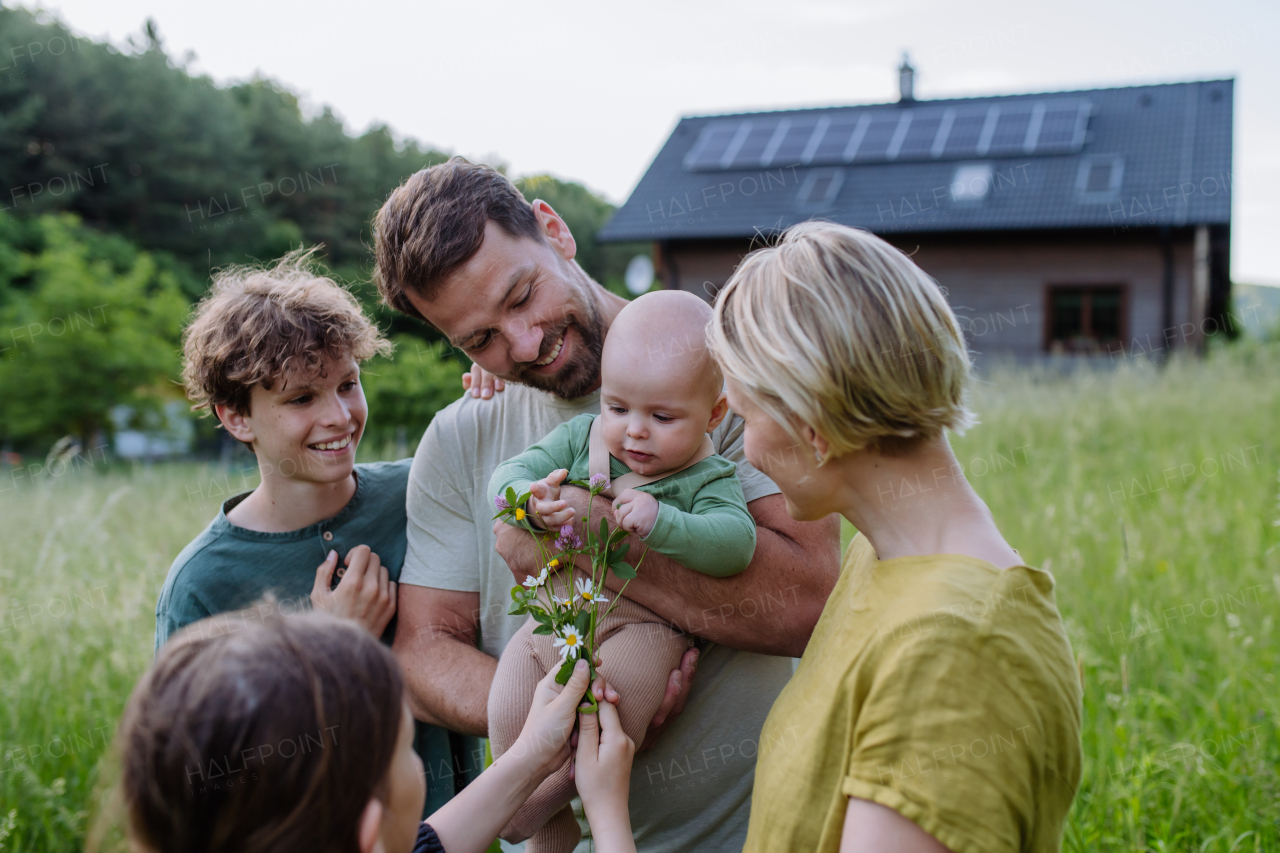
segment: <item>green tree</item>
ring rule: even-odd
[[[440,343],[428,344],[419,338],[407,334],[393,337],[396,348],[391,358],[377,357],[363,365],[361,379],[370,413],[366,437],[374,447],[384,445],[401,433],[410,441],[416,441],[423,433],[436,413],[458,399],[462,393],[461,378],[466,362],[453,359],[447,345]]]
[[[591,277],[613,291],[629,298],[630,294],[625,290],[624,275],[628,263],[636,254],[648,254],[651,249],[647,242],[600,243],[595,236],[616,210],[615,206],[579,183],[563,180],[544,174],[524,177],[516,181],[517,186],[529,201],[540,199],[546,201],[564,219],[575,239],[578,249],[577,262]]]
[[[62,435],[75,434],[88,446],[101,433],[110,432],[109,412],[114,406],[125,403],[141,413],[155,410],[164,401],[181,395],[176,383],[180,330],[188,306],[174,275],[159,268],[149,254],[132,249],[124,241],[87,232],[72,215],[42,216],[22,235],[0,227],[0,378],[0,442],[42,449]],[[2,240],[6,237],[27,241],[26,248]]]

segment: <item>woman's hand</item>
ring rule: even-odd
[[[564,686],[557,684],[554,677],[559,667],[555,667],[538,683],[530,710],[520,735],[505,755],[512,755],[520,759],[540,781],[562,765],[569,756],[569,740],[575,720],[577,707],[588,686],[588,667],[586,662],[581,660],[576,663],[572,676]]]
[[[616,708],[608,702],[601,702],[595,714],[580,713],[574,777],[593,836],[602,853],[628,853],[635,850],[628,813],[629,779],[636,746],[621,728]],[[599,695],[603,695],[604,687],[603,679],[598,679]]]
[[[472,397],[487,399],[493,397],[495,392],[502,392],[506,384],[503,380],[487,372],[477,364],[473,363],[469,372],[463,374],[462,381],[464,392],[470,391]]]

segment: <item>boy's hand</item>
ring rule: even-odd
[[[558,469],[542,480],[534,482],[530,488],[529,508],[535,522],[548,530],[554,530],[567,523],[573,522],[576,512],[566,501],[560,499],[560,487],[568,475],[567,469]]]
[[[621,728],[616,708],[608,702],[600,702],[598,712],[594,714],[579,714],[579,731],[574,766],[574,777],[592,833],[603,848],[612,841],[611,849],[635,849],[627,845],[631,838],[628,808],[629,780],[636,746]]]
[[[470,391],[472,397],[487,399],[493,397],[495,393],[503,391],[505,384],[503,380],[487,372],[477,364],[473,363],[469,372],[463,374],[462,383],[465,391]]]
[[[648,536],[657,520],[659,509],[659,503],[652,495],[633,489],[627,489],[616,498],[613,504],[615,520],[620,527],[638,535],[642,538]]]
[[[326,611],[334,615],[355,620],[363,625],[376,637],[380,637],[396,611],[396,583],[389,580],[388,570],[381,565],[379,557],[367,545],[361,545],[349,551],[344,562],[346,567],[336,588],[330,589],[338,561],[337,552],[333,550],[318,568],[311,596],[313,608]]]

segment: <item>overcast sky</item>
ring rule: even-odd
[[[1233,277],[1237,282],[1280,283],[1280,2],[1080,1],[1048,5],[990,0],[868,3],[815,0],[712,2],[653,0],[643,3],[365,1],[357,4],[309,0],[220,0],[216,3],[162,0],[51,0],[43,4],[82,35],[122,43],[152,16],[171,55],[195,54],[191,68],[224,83],[261,75],[283,82],[313,107],[330,104],[354,133],[377,121],[444,150],[508,164],[514,174],[548,172],[585,183],[618,203],[625,199],[681,115],[806,105],[856,104],[896,99],[896,66],[904,49],[912,52],[919,98],[1056,90],[1141,83],[1236,77]]]

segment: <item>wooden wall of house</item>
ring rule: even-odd
[[[1046,321],[1048,288],[1055,285],[1123,285],[1125,303],[1124,346],[1112,345],[1104,356],[1110,362],[1133,356],[1161,356],[1195,341],[1184,323],[1200,328],[1201,318],[1192,318],[1193,231],[1189,229],[1173,232],[1174,288],[1172,332],[1164,335],[1163,308],[1164,253],[1157,231],[1097,234],[1077,233],[885,235],[943,286],[980,364],[992,359],[1036,360],[1048,355]],[[660,271],[668,287],[675,286],[711,300],[751,245],[744,240],[670,242],[658,248]]]

